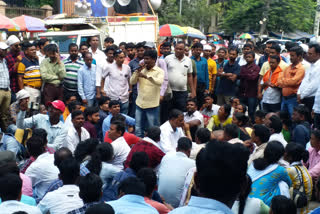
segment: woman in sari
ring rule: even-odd
[[[268,144],[264,152],[264,158],[259,158],[253,161],[253,164],[250,165],[248,169],[248,173],[252,180],[252,190],[249,197],[260,198],[266,204],[269,206],[273,197],[279,195],[284,195],[290,198],[289,192],[289,188],[292,183],[290,178],[285,168],[279,165],[278,162],[284,153],[284,147],[280,142],[276,141],[272,141],[268,143]]]

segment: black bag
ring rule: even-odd
[[[308,203],[308,199],[306,195],[304,186],[303,177],[303,173],[299,167],[297,166],[295,166],[296,171],[297,171],[300,182],[300,185],[298,189],[293,189],[292,200],[293,198],[294,203],[295,203],[297,208],[301,208],[306,207]]]

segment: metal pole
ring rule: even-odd
[[[180,0],[179,14],[181,15],[182,13],[182,0]],[[317,0],[319,1],[320,1],[320,0]]]
[[[317,0],[317,3],[316,12],[314,26],[314,34],[318,41],[319,33],[319,29],[320,13],[320,0]]]

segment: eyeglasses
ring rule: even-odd
[[[18,48],[18,47],[22,46],[19,44],[15,44],[14,47]]]

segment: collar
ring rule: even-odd
[[[57,124],[53,125],[50,123],[49,115],[44,115],[46,116],[45,119],[46,121],[47,119],[47,121],[50,125],[50,127],[53,127],[62,128],[64,124],[60,119],[59,122]]]
[[[296,161],[298,162],[294,162],[289,165],[291,166],[301,166],[302,165],[301,161]]]
[[[315,151],[313,152],[320,156],[320,150],[317,152],[315,148],[311,147],[310,146],[311,151]]]
[[[185,153],[178,151],[177,153],[176,151],[176,156],[188,158],[188,157]]]
[[[193,56],[191,56],[191,59],[195,60],[197,62],[203,61],[204,58],[200,56],[200,60],[198,60]]]
[[[208,198],[201,197],[191,196],[191,198],[188,205],[186,206],[193,207],[202,208],[206,209],[213,210],[221,211],[221,213],[228,214],[233,214],[233,213],[229,207],[228,207],[224,204],[216,200]]]
[[[291,67],[290,65],[291,69],[298,69],[302,67],[302,62],[299,62],[298,64],[294,66],[291,64]]]
[[[70,55],[67,59],[68,61],[73,62],[70,57]],[[79,56],[78,56],[75,62],[75,63],[79,61]]]
[[[187,58],[186,57],[184,54],[183,57],[181,60],[179,58],[178,59],[174,53],[173,57],[179,61],[183,62],[181,61],[183,61]]]
[[[132,202],[141,203],[145,203],[144,201],[144,197],[142,196],[131,194],[127,194],[123,196],[118,200],[123,200]]]
[[[148,137],[144,137],[143,140],[152,144],[158,148],[160,149],[160,147],[155,141]]]
[[[39,60],[35,59],[33,60],[29,58],[25,55],[24,58],[30,62],[34,63],[38,61]]]

